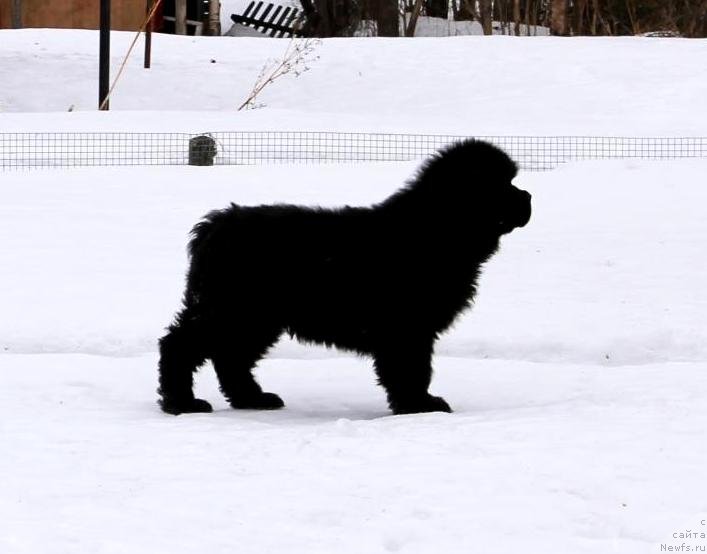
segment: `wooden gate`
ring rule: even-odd
[[[303,31],[305,21],[303,12],[295,8],[290,7],[276,6],[272,3],[268,3],[263,11],[261,10],[265,4],[263,1],[251,1],[242,15],[232,14],[231,18],[234,22],[251,27],[268,36],[278,38],[282,37],[303,36]]]

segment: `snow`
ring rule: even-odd
[[[197,376],[197,394],[214,404],[215,413],[168,417],[156,407],[156,341],[178,307],[187,262],[185,248],[189,228],[205,212],[231,202],[369,205],[394,191],[414,171],[415,163],[308,166],[111,167],[3,173],[0,191],[0,376],[0,550],[3,554],[144,553],[404,553],[453,552],[644,553],[705,546],[707,483],[704,478],[707,371],[707,188],[707,159],[657,162],[603,161],[569,164],[549,173],[520,173],[515,183],[533,193],[533,220],[503,239],[500,251],[485,267],[476,304],[438,344],[432,392],[446,397],[456,413],[390,416],[368,360],[283,340],[256,371],[265,388],[283,395],[287,409],[265,413],[229,410],[208,365]],[[705,41],[673,39],[575,39],[492,37],[400,40],[344,39],[324,41],[311,71],[266,88],[264,109],[234,113],[266,58],[285,50],[285,40],[155,36],[155,67],[147,73],[133,59],[107,114],[94,112],[97,34],[83,31],[0,31],[0,131],[105,130],[214,130],[291,129],[503,134],[705,135]],[[113,33],[115,66],[130,35]]]
[[[707,275],[705,203],[707,192],[695,176],[707,171],[707,159],[675,162],[586,162],[547,173],[523,173],[516,182],[534,195],[534,218],[527,227],[503,239],[503,251],[487,265],[472,317],[465,318],[439,346],[440,355],[521,360],[643,364],[672,360],[707,361],[707,290],[699,285]],[[189,229],[204,213],[234,201],[243,204],[286,202],[332,206],[344,204],[364,205],[379,201],[398,187],[415,170],[415,163],[317,166],[88,168],[74,171],[22,172],[4,180],[0,219],[5,263],[15,271],[4,273],[0,285],[4,317],[0,322],[1,347],[10,352],[86,352],[111,355],[134,355],[150,352],[178,305],[186,266],[185,245]],[[274,354],[289,357],[293,347],[287,342]],[[39,223],[27,229],[28,213]]]
[[[420,16],[415,29],[415,37],[440,37],[474,35],[484,35],[481,23],[469,20],[451,21],[447,19],[424,16]],[[549,28],[540,26],[529,26],[521,24],[519,30],[521,36],[545,36],[549,35]],[[492,29],[494,35],[515,34],[514,25],[505,25],[495,21]],[[406,26],[409,19],[409,14],[406,14]]]
[[[385,417],[382,397],[364,363],[357,359],[266,361],[260,373],[269,388],[287,393],[288,410],[268,413],[218,411],[213,414],[173,418],[156,412],[153,402],[155,356],[116,358],[46,355],[0,356],[4,384],[0,392],[4,448],[0,466],[3,475],[1,551],[12,553],[147,553],[313,552],[372,553],[433,551],[506,553],[510,552],[637,553],[656,552],[677,531],[700,528],[700,511],[704,509],[704,448],[694,441],[702,434],[707,411],[702,395],[706,384],[704,366],[672,363],[641,367],[598,368],[593,366],[439,358],[435,390],[445,392],[458,413]],[[217,399],[216,384],[206,371],[200,393]]]
[[[476,307],[439,343],[433,392],[446,396],[457,413],[390,417],[368,361],[283,341],[257,371],[264,386],[283,395],[289,407],[278,413],[233,412],[221,398],[210,366],[198,375],[198,394],[215,404],[216,414],[167,418],[155,408],[155,342],[178,305],[186,262],[184,247],[189,226],[207,210],[234,200],[245,203],[281,201],[328,205],[371,203],[387,195],[410,173],[414,164],[187,168],[97,168],[17,173],[4,180],[0,219],[4,266],[0,286],[3,387],[0,392],[0,474],[8,476],[0,501],[0,551],[13,553],[58,552],[269,552],[428,552],[438,544],[452,551],[648,552],[705,507],[704,454],[706,330],[705,190],[698,177],[707,170],[707,160],[668,163],[600,162],[573,164],[554,172],[521,174],[516,181],[534,194],[534,218],[527,227],[504,238],[500,253],[486,266]]]
[[[243,112],[234,111],[249,93],[265,61],[281,57],[289,41],[225,37],[182,37],[156,34],[153,40],[153,68],[144,71],[139,47],[131,59],[111,101],[112,114],[97,114],[97,33],[90,31],[66,31],[19,30],[2,32],[0,51],[0,113],[0,130],[106,130],[119,127],[135,130],[279,130],[360,131],[495,135],[704,136],[707,120],[704,60],[707,56],[707,40],[645,38],[467,37],[399,39],[334,39],[323,41],[315,51],[319,57],[302,76],[287,75],[266,88],[258,99],[268,108]],[[112,34],[112,76],[116,72],[134,34],[116,32]],[[73,113],[35,113],[32,119],[14,112],[66,112],[73,105]]]

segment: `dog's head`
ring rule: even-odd
[[[484,228],[499,235],[510,233],[515,228],[523,227],[529,222],[531,215],[531,195],[526,191],[515,186],[511,183],[517,174],[517,165],[504,152],[490,145],[485,144],[484,153],[478,162],[482,169],[483,178],[472,186],[478,189],[476,194],[472,193],[474,200],[481,204],[482,213],[477,213],[476,217],[483,222]]]
[[[504,151],[486,142],[474,140],[466,140],[442,149],[423,165],[415,180],[411,183],[410,192],[417,192],[420,206],[429,209],[438,208],[439,213],[446,214],[459,224],[472,226],[487,233],[499,236],[526,225],[531,217],[531,194],[511,184],[518,171],[517,165]]]

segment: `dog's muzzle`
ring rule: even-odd
[[[518,222],[516,226],[521,227],[525,226],[530,220],[532,210],[531,205],[531,194],[524,190],[519,190],[518,210],[519,218]]]
[[[510,233],[513,229],[525,226],[529,222],[531,215],[531,196],[527,191],[516,189],[511,197],[507,201],[506,213],[499,222],[500,230],[501,234],[505,234]]]

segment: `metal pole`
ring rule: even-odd
[[[110,18],[111,4],[110,0],[100,0],[100,41],[99,48],[100,52],[99,57],[99,110],[109,110],[109,104],[107,98],[109,91],[110,65]]]
[[[152,17],[148,22],[145,31],[145,41],[144,64],[144,68],[149,69],[151,66],[151,48],[152,36],[153,22]],[[147,0],[146,5],[146,14],[150,14],[152,7],[152,0]]]

